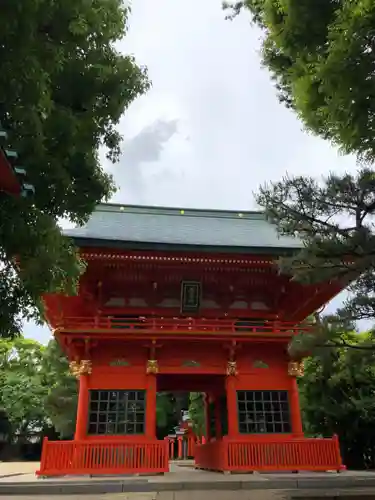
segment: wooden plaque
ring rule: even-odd
[[[181,313],[194,313],[198,312],[200,307],[201,301],[201,283],[194,281],[183,281],[181,285]]]

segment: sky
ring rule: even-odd
[[[276,92],[268,72],[262,68],[260,58],[261,32],[251,25],[249,16],[244,13],[233,21],[226,20],[219,0],[133,0],[128,35],[118,46],[121,53],[134,55],[139,64],[147,66],[152,85],[151,90],[131,105],[120,122],[119,129],[124,138],[120,163],[113,165],[108,163],[103,156],[103,167],[114,174],[118,189],[112,201],[125,204],[138,204],[201,208],[245,210],[257,208],[253,194],[262,183],[279,179],[286,173],[312,175],[318,177],[333,172],[353,171],[356,167],[354,158],[340,156],[327,142],[307,134],[294,114],[278,102]],[[24,331],[26,336],[45,342],[51,337],[48,328],[27,324]],[[328,310],[334,310],[341,300],[341,295],[328,306]]]

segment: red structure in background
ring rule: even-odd
[[[17,166],[18,156],[16,152],[7,146],[8,137],[6,131],[2,129],[0,124],[0,192],[4,192],[10,195],[17,196],[27,196],[34,193],[34,187],[26,181],[26,171],[23,167]]]
[[[79,295],[74,297],[45,296],[47,318],[57,339],[69,357],[72,371],[79,380],[79,396],[75,438],[71,442],[44,442],[40,475],[140,473],[168,472],[170,442],[156,440],[156,395],[158,391],[181,391],[205,393],[206,442],[194,448],[196,467],[218,471],[315,470],[339,470],[342,466],[337,438],[325,439],[307,439],[303,434],[296,377],[302,374],[301,359],[289,359],[287,346],[293,336],[309,329],[302,321],[338,293],[345,285],[337,280],[312,286],[302,285],[279,273],[276,263],[277,258],[297,252],[302,245],[294,239],[279,236],[261,213],[247,213],[122,206],[108,204],[99,206],[85,227],[67,231],[75,240],[88,267],[81,279]]]
[[[204,444],[206,438],[201,438],[196,435],[193,430],[193,424],[189,416],[187,411],[184,411],[178,426],[175,429],[175,434],[170,434],[165,438],[169,444],[169,459],[172,460],[176,459],[179,460],[184,460],[193,458],[195,454],[196,444]]]

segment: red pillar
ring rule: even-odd
[[[147,382],[146,403],[146,418],[145,433],[148,438],[152,439],[156,439],[156,390],[157,386],[156,381],[156,374],[149,374],[147,376],[148,384]]]
[[[75,440],[84,440],[87,434],[88,410],[88,375],[84,374],[80,375],[79,382],[79,389],[77,411],[76,421]]]
[[[172,439],[168,439],[169,447],[169,459],[172,460],[174,459],[174,450],[175,440],[173,437]]]
[[[230,375],[231,376],[227,376],[226,383],[227,404],[228,420],[228,438],[234,438],[238,436],[237,400],[236,392],[235,377]]]
[[[303,437],[303,428],[300,409],[299,396],[298,386],[296,378],[293,377],[291,383],[292,381],[292,386],[290,392],[290,404],[291,422],[292,432],[295,437]]]
[[[178,436],[177,438],[178,446],[178,458],[179,460],[183,458],[183,440],[182,436]]]

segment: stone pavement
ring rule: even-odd
[[[39,462],[0,462],[0,480],[8,477],[21,476],[27,475],[30,477],[35,477],[35,472],[39,467]]]
[[[246,492],[242,491],[239,496],[236,493],[236,500],[317,500],[323,498],[326,500],[375,500],[374,489],[360,490],[344,490],[332,493],[328,492],[289,492],[254,490]],[[228,492],[213,491],[209,492],[179,492],[177,495],[173,492],[157,492],[145,494],[133,493],[111,494],[87,495],[63,495],[58,497],[59,500],[159,500],[232,500],[233,495]],[[11,500],[34,500],[34,496],[11,496]]]
[[[68,495],[71,500],[78,494],[81,499],[85,498],[95,500],[212,500],[232,500],[233,492],[236,491],[236,500],[277,500],[287,498],[338,498],[361,498],[366,493],[372,493],[371,500],[375,500],[375,472],[357,472],[349,471],[338,474],[334,473],[264,474],[245,474],[225,475],[217,473],[195,470],[192,463],[184,464],[172,463],[170,472],[162,476],[154,476],[76,477],[36,479],[35,472],[40,464],[38,463],[0,463],[0,495],[24,500],[46,495],[51,496],[59,495],[61,499]]]

